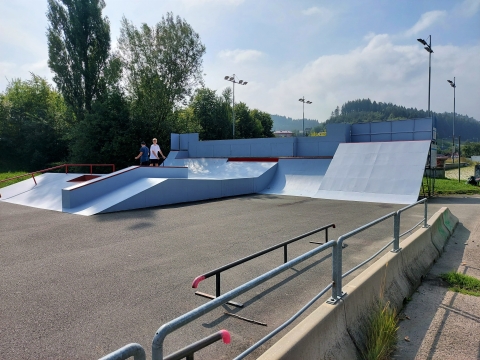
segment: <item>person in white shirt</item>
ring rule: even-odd
[[[159,145],[157,144],[157,140],[158,139],[154,138],[152,139],[153,143],[150,148],[150,166],[154,166],[158,167],[159,165],[159,160],[160,154],[164,160],[165,158],[165,157],[162,152]]]

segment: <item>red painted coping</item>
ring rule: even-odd
[[[233,158],[228,158],[228,161],[231,162],[231,161],[236,162],[278,162],[278,158],[266,157],[231,157]]]

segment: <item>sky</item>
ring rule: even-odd
[[[326,121],[334,109],[348,101],[367,98],[380,102],[388,102],[407,107],[427,110],[429,89],[429,54],[416,39],[420,38],[432,43],[430,109],[435,112],[453,112],[454,92],[446,80],[456,80],[455,112],[480,120],[480,0],[404,0],[400,1],[362,0],[323,1],[319,0],[105,0],[106,6],[103,13],[110,21],[112,44],[114,50],[120,31],[120,23],[123,15],[138,27],[144,22],[153,27],[168,11],[185,19],[199,35],[206,49],[203,61],[205,86],[220,93],[232,83],[223,79],[227,75],[249,82],[246,86],[235,85],[235,102],[245,102],[249,108],[298,119],[302,117],[303,105],[306,118]],[[10,80],[18,78],[28,80],[33,73],[51,80],[53,76],[48,67],[47,28],[47,0],[1,1],[0,2],[0,92],[4,92]],[[298,101],[303,97],[313,103],[307,106]]]

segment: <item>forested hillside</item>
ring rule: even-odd
[[[389,103],[376,102],[369,99],[357,99],[359,100],[350,101],[335,109],[326,123],[354,123],[384,121],[403,119],[428,117],[427,111],[407,108]],[[470,117],[456,113],[455,116],[455,137],[460,136],[462,142],[467,141],[479,142],[480,138],[480,122]],[[433,115],[436,119],[437,135],[437,139],[447,139],[452,137],[453,125],[453,113],[437,113],[433,112]]]
[[[302,131],[303,125],[303,119],[293,119],[289,117],[278,115],[270,115],[273,121],[273,131],[281,130],[298,131]],[[317,120],[311,119],[305,119],[305,128],[314,128],[319,126],[321,124]]]

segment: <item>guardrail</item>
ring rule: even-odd
[[[111,166],[112,168],[112,172],[115,172],[115,165],[113,164],[64,164],[58,166],[33,172],[21,175],[6,179],[0,181],[0,183],[5,182],[19,178],[25,177],[27,176],[31,176],[34,181],[35,185],[37,185],[37,183],[35,179],[35,174],[43,173],[49,171],[62,168],[65,168],[65,173],[68,174],[68,168],[71,167],[82,167],[86,166],[90,167],[90,174],[94,173],[93,172],[93,167],[96,166],[103,167],[107,166]]]
[[[152,360],[172,360],[163,356],[163,343],[167,335],[184,326],[222,305],[227,303],[236,297],[244,293],[306,260],[332,247],[332,281],[301,309],[284,323],[235,358],[235,360],[242,359],[259,347],[298,318],[309,307],[329,290],[333,291],[328,303],[335,304],[346,294],[342,292],[342,279],[372,260],[387,248],[393,244],[391,252],[399,252],[399,238],[410,232],[421,224],[427,228],[427,216],[428,212],[427,199],[422,200],[386,215],[339,237],[336,241],[331,240],[309,251],[246,283],[218,297],[161,326],[157,331],[152,342]],[[368,259],[342,274],[342,260],[343,242],[347,239],[394,216],[393,239]],[[400,216],[402,212],[421,204],[425,204],[424,216],[422,220],[409,230],[400,235]],[[308,236],[305,233],[302,237]]]
[[[292,243],[312,235],[321,231],[325,230],[325,244],[328,240],[328,228],[335,228],[335,224],[332,223],[296,237],[273,246],[223,266],[199,276],[194,279],[192,284],[192,288],[197,288],[200,282],[215,275],[216,279],[216,291],[215,296],[201,292],[195,292],[195,294],[206,298],[213,299],[220,296],[221,282],[221,273],[227,270],[263,255],[282,247],[284,248],[284,263],[288,262],[288,245]],[[228,304],[239,307],[243,307],[243,304],[229,301]]]
[[[162,360],[178,360],[186,358],[186,360],[194,360],[194,353],[220,340],[222,340],[225,344],[229,344],[231,340],[230,333],[226,330],[221,330],[185,347],[167,356]],[[136,343],[131,343],[103,357],[98,360],[125,360],[133,356],[135,360],[146,360],[145,351],[142,346]]]

